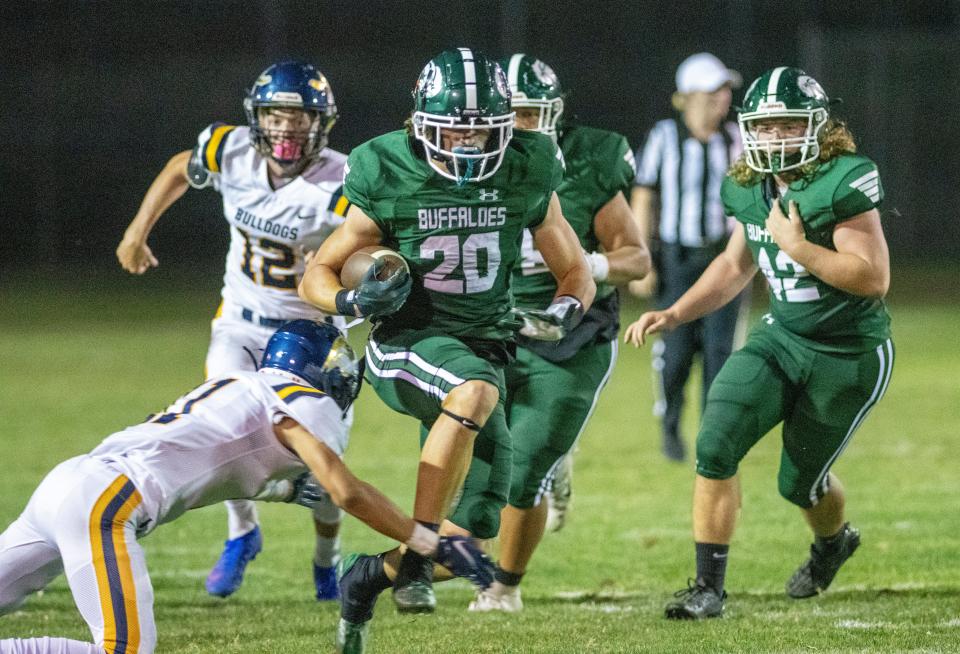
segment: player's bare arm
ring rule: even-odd
[[[651,271],[651,261],[650,254],[644,242],[640,229],[633,218],[633,214],[622,192],[618,192],[597,213],[594,218],[594,231],[604,250],[603,255],[607,259],[608,269],[605,280],[613,284],[622,284],[645,277]]]
[[[656,204],[657,196],[656,191],[650,188],[635,185],[631,193],[630,206],[633,217],[643,243],[649,252],[651,239],[654,232],[654,208]],[[652,261],[648,273],[641,279],[630,282],[629,287],[630,292],[639,297],[650,297],[655,293],[656,285],[657,271],[652,267]]]
[[[553,193],[546,216],[542,223],[532,231],[536,248],[542,253],[545,263],[559,284],[555,297],[570,296],[580,301],[585,312],[592,304],[596,289],[590,270],[582,253],[582,249],[574,232],[563,216],[559,199],[556,193]]]
[[[344,224],[337,228],[323,243],[309,262],[297,291],[303,300],[312,304],[329,313],[337,313],[336,296],[343,288],[340,282],[339,273],[348,257],[357,250],[366,246],[379,244],[382,240],[382,234],[379,228],[361,209],[354,205],[350,207]]]
[[[135,217],[127,228],[116,252],[117,258],[124,269],[133,274],[141,274],[151,267],[158,267],[158,261],[151,251],[146,242],[153,227],[165,211],[184,194],[188,187],[187,166],[192,150],[185,150],[172,157],[150,186]]]
[[[323,487],[337,505],[375,530],[402,543],[415,552],[431,558],[454,574],[468,579],[482,589],[488,587],[493,580],[493,565],[469,539],[463,536],[441,536],[409,517],[375,487],[357,478],[334,451],[318,440],[296,421],[287,417],[274,427],[274,432],[279,441],[298,456],[308,467],[315,478],[323,480]]]
[[[415,521],[406,515],[392,502],[375,488],[354,476],[335,452],[319,441],[294,419],[287,417],[274,427],[274,432],[280,442],[298,456],[308,466],[315,477],[323,480],[323,485],[336,504],[377,531],[401,542],[406,542],[414,531]]]
[[[801,217],[795,202],[791,200],[788,207],[789,218],[784,215],[779,203],[774,203],[766,222],[766,227],[779,247],[798,263],[825,283],[858,296],[883,298],[889,287],[890,273],[888,248],[882,230],[879,213],[875,208],[835,225],[833,232],[835,251],[808,241],[805,236]]]
[[[639,346],[645,343],[646,336],[664,331],[669,331],[682,324],[699,318],[720,308],[739,294],[746,286],[757,271],[742,229],[737,229],[733,233],[724,251],[714,259],[694,285],[671,306],[664,310],[644,313],[638,320],[628,326],[623,341]]]

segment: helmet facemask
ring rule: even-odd
[[[535,108],[539,113],[537,126],[532,130],[548,135],[556,142],[558,138],[558,126],[564,110],[564,103],[562,98],[544,99],[529,98],[522,92],[514,91],[510,106],[515,109]]]
[[[254,146],[258,153],[276,163],[287,173],[301,170],[314,161],[326,146],[328,141],[328,135],[335,122],[335,116],[316,110],[303,108],[302,105],[262,104],[255,105],[248,99],[245,106]],[[291,109],[301,111],[311,118],[307,130],[272,129],[263,123],[269,122],[268,112],[275,109]]]
[[[358,361],[352,348],[342,335],[334,341],[318,375],[314,375],[321,383],[320,389],[332,397],[338,406],[345,411],[358,395],[361,383],[362,375]]]
[[[821,108],[810,110],[791,110],[761,107],[758,111],[741,113],[738,118],[746,162],[749,167],[758,172],[775,174],[800,167],[817,159],[820,153],[819,135],[829,118],[826,109]],[[757,122],[770,119],[801,119],[806,121],[805,135],[798,137],[767,140],[762,141],[757,138]]]
[[[509,141],[512,137],[514,117],[513,113],[489,117],[458,118],[453,116],[445,116],[416,111],[413,115],[414,136],[422,143],[426,150],[428,163],[434,171],[462,186],[469,182],[478,182],[493,176],[501,164]],[[486,131],[488,135],[483,147],[466,145],[444,148],[442,130],[463,130]]]

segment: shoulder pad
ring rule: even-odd
[[[196,151],[199,164],[212,173],[221,173],[221,168],[224,148],[228,134],[237,127],[217,122],[207,128],[199,137]]]
[[[288,383],[274,386],[272,388],[281,400],[288,404],[301,397],[311,397],[318,398],[328,396],[324,392],[313,387],[295,383]]]

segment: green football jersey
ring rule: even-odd
[[[384,319],[386,325],[407,328],[436,328],[452,336],[499,340],[513,338],[519,322],[511,318],[510,274],[519,259],[524,229],[542,223],[550,201],[563,176],[562,158],[551,138],[532,132],[515,131],[497,173],[486,180],[461,186],[435,173],[415,148],[409,135],[401,129],[370,140],[352,151],[346,166],[344,195],[376,223],[384,235],[384,244],[397,250],[408,262],[414,282],[411,294],[401,311]]]
[[[619,192],[623,191],[628,198],[636,172],[633,153],[625,137],[613,132],[585,126],[574,125],[565,128],[559,143],[566,166],[563,180],[557,191],[564,215],[579,239],[582,247],[590,253],[599,249],[599,243],[593,228],[593,219],[597,212]],[[540,252],[535,249],[531,233],[528,229],[524,234],[522,265],[514,271],[513,291],[518,307],[543,308],[549,305],[556,292],[557,287],[555,279],[546,266]],[[597,286],[597,299],[611,295],[615,287],[600,282]]]
[[[808,272],[778,247],[764,227],[770,205],[760,182],[747,187],[740,186],[727,176],[722,187],[722,197],[726,212],[743,224],[747,243],[757,264],[769,283],[771,318],[793,333],[808,340],[812,347],[825,351],[842,352],[861,352],[875,347],[890,337],[890,319],[882,300],[854,295],[830,286]],[[876,165],[869,159],[855,155],[842,155],[821,166],[812,178],[794,181],[782,195],[780,201],[785,214],[790,200],[796,201],[808,241],[834,250],[833,231],[835,225],[878,206],[883,201],[883,191]]]

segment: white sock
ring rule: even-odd
[[[228,538],[232,540],[241,537],[250,532],[258,526],[258,517],[256,507],[254,502],[247,500],[229,500],[224,502],[227,509],[228,517]]]
[[[340,539],[339,535],[329,538],[317,535],[315,549],[314,562],[317,566],[327,568],[336,566],[340,559]]]

